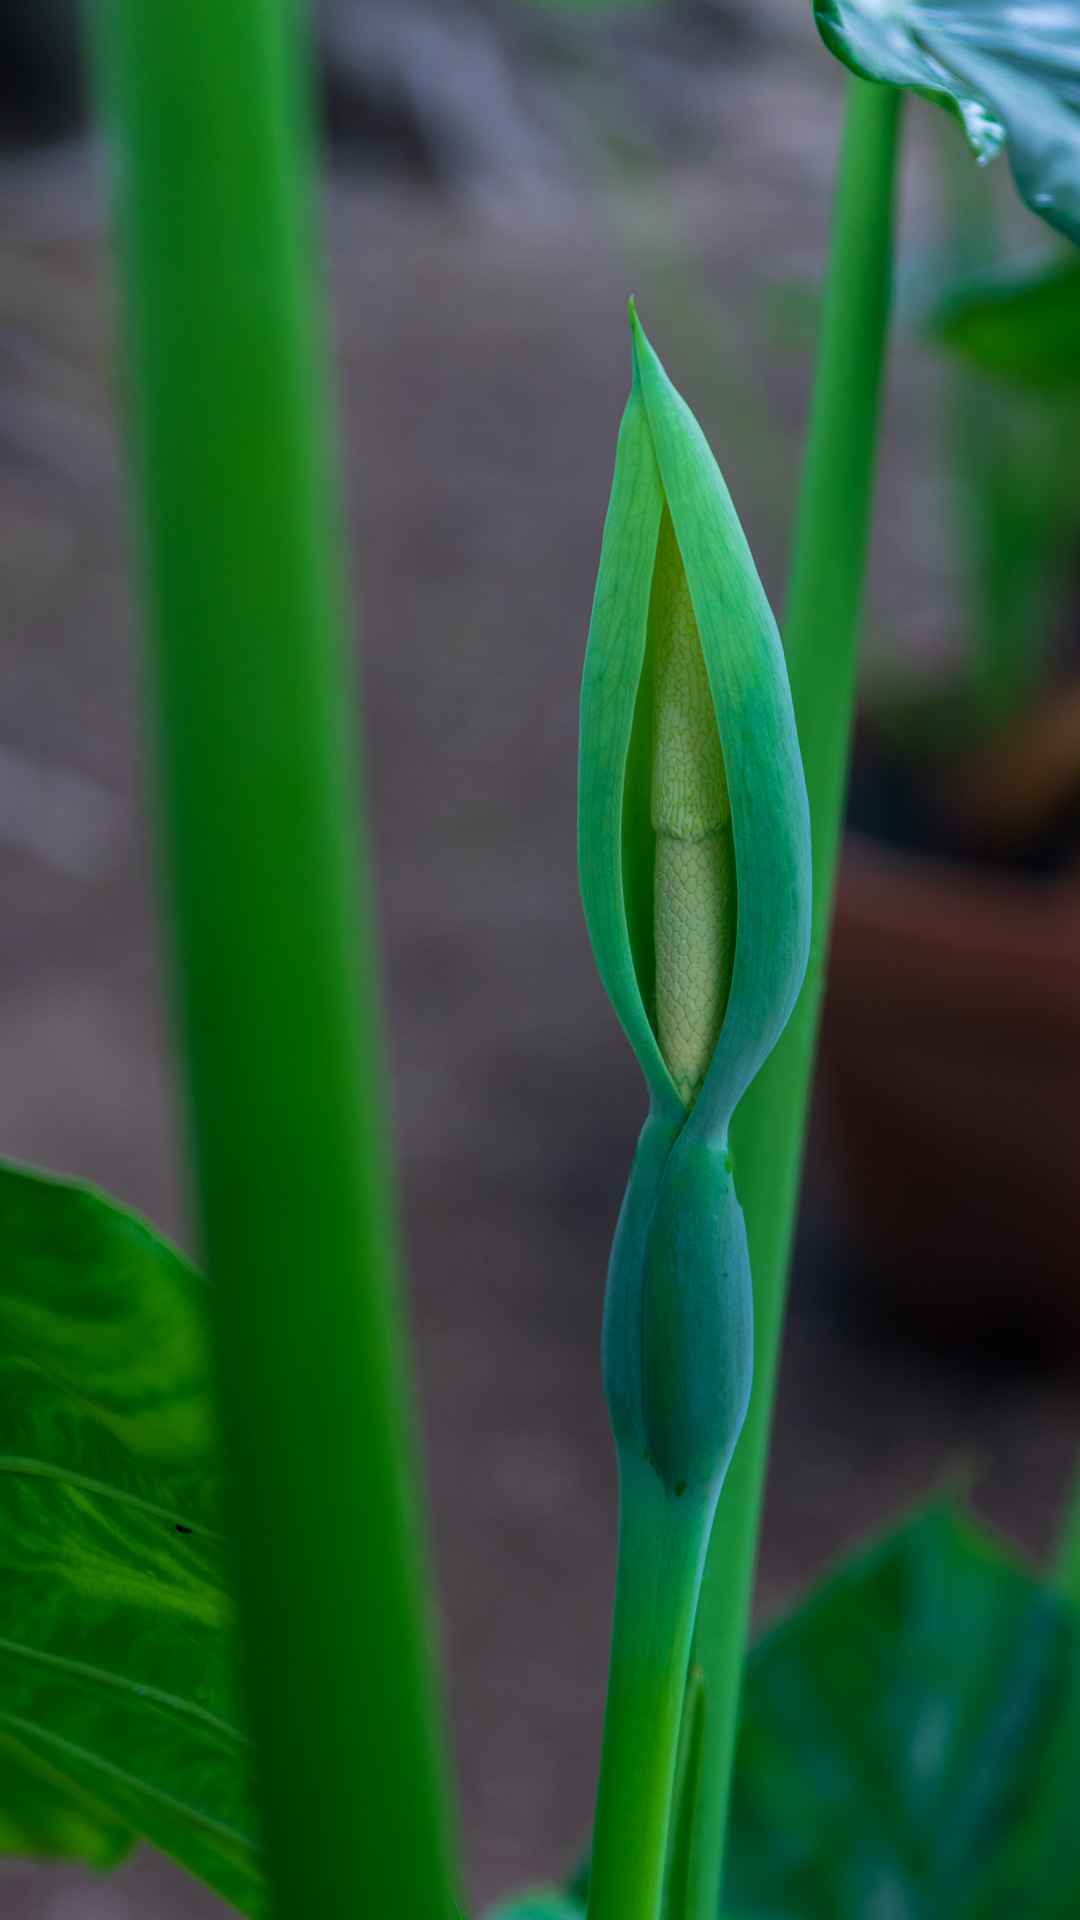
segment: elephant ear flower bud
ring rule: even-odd
[[[718,1486],[744,1418],[751,1372],[751,1293],[744,1231],[726,1138],[732,1111],[781,1032],[802,982],[810,939],[810,849],[805,787],[779,635],[724,483],[697,423],[665,375],[631,310],[635,380],[622,424],[585,666],[581,720],[579,858],[583,904],[599,972],[649,1084],[650,1108],[616,1235],[605,1310],[604,1379],[618,1446],[648,1461],[672,1493]]]

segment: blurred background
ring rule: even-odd
[[[618,423],[628,386],[627,293],[711,437],[778,613],[823,270],[844,76],[817,41],[807,0],[687,0],[598,14],[501,0],[322,0],[316,12],[325,202],[423,1421],[474,1913],[506,1887],[561,1873],[587,1834],[598,1758],[614,1562],[615,1476],[599,1381],[598,1334],[607,1250],[644,1105],[638,1073],[595,978],[579,911],[574,860],[576,698]],[[897,296],[847,857],[785,1355],[758,1592],[761,1621],[793,1601],[832,1559],[932,1489],[954,1485],[1026,1555],[1047,1553],[1080,1435],[1080,887],[1079,282],[1067,250],[1016,202],[1002,161],[979,173],[944,116],[909,102]],[[73,7],[64,0],[0,1],[0,1152],[97,1181],[186,1239],[149,871],[100,198]],[[0,1909],[13,1920],[206,1920],[224,1908],[150,1852],[113,1878],[0,1862]]]

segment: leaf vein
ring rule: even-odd
[[[85,1749],[31,1720],[0,1710],[0,1723],[41,1741],[78,1761],[88,1764],[136,1793],[152,1799],[174,1815],[218,1839],[236,1847],[250,1857],[254,1867],[261,1856],[261,1848],[250,1836],[157,1786],[133,1775],[100,1755]]]
[[[95,1681],[143,1699],[147,1699],[187,1717],[196,1718],[234,1742],[250,1748],[251,1742],[243,1732],[196,1702],[186,1700],[151,1685],[136,1681],[122,1674],[0,1636],[0,1654],[7,1653],[45,1667]]]
[[[102,1497],[124,1503],[170,1522],[173,1526],[180,1525],[189,1533],[225,1546],[230,1544],[224,1535],[146,1499],[74,1471],[28,1457],[0,1455],[0,1472],[50,1478]]]

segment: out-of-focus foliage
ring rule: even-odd
[[[1072,258],[1032,273],[991,276],[962,291],[943,304],[934,324],[937,336],[983,370],[1045,393],[1080,388],[1080,262]]]
[[[960,545],[967,564],[970,621],[969,670],[976,737],[1009,724],[1045,686],[1075,569],[1080,526],[1080,465],[1075,457],[1080,427],[1080,267],[1073,259],[1037,273],[1000,269],[963,282],[941,302],[930,329],[958,358],[953,381],[953,421]]]
[[[205,1283],[178,1253],[137,1218],[89,1188],[11,1167],[0,1167],[0,1850],[110,1864],[138,1834],[154,1842],[248,1914],[263,1913],[263,1888],[253,1810],[250,1749],[237,1713],[235,1636],[226,1547],[220,1532],[206,1359]]]
[[[916,1916],[948,1915],[953,1920],[1071,1920],[1080,1906],[1080,1834],[1076,1784],[1080,1774],[1080,1622],[1074,1609],[1013,1563],[990,1535],[949,1509],[922,1513],[838,1574],[756,1648],[748,1663],[738,1749],[725,1909],[727,1920],[916,1920]]]

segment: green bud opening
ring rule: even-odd
[[[579,825],[581,885],[589,931],[601,976],[646,1075],[653,1114],[672,1140],[684,1129],[722,1149],[733,1109],[783,1027],[805,969],[809,924],[809,829],[805,790],[779,635],[722,478],[697,424],[672,386],[632,314],[634,384],[622,423],[583,680]]]

